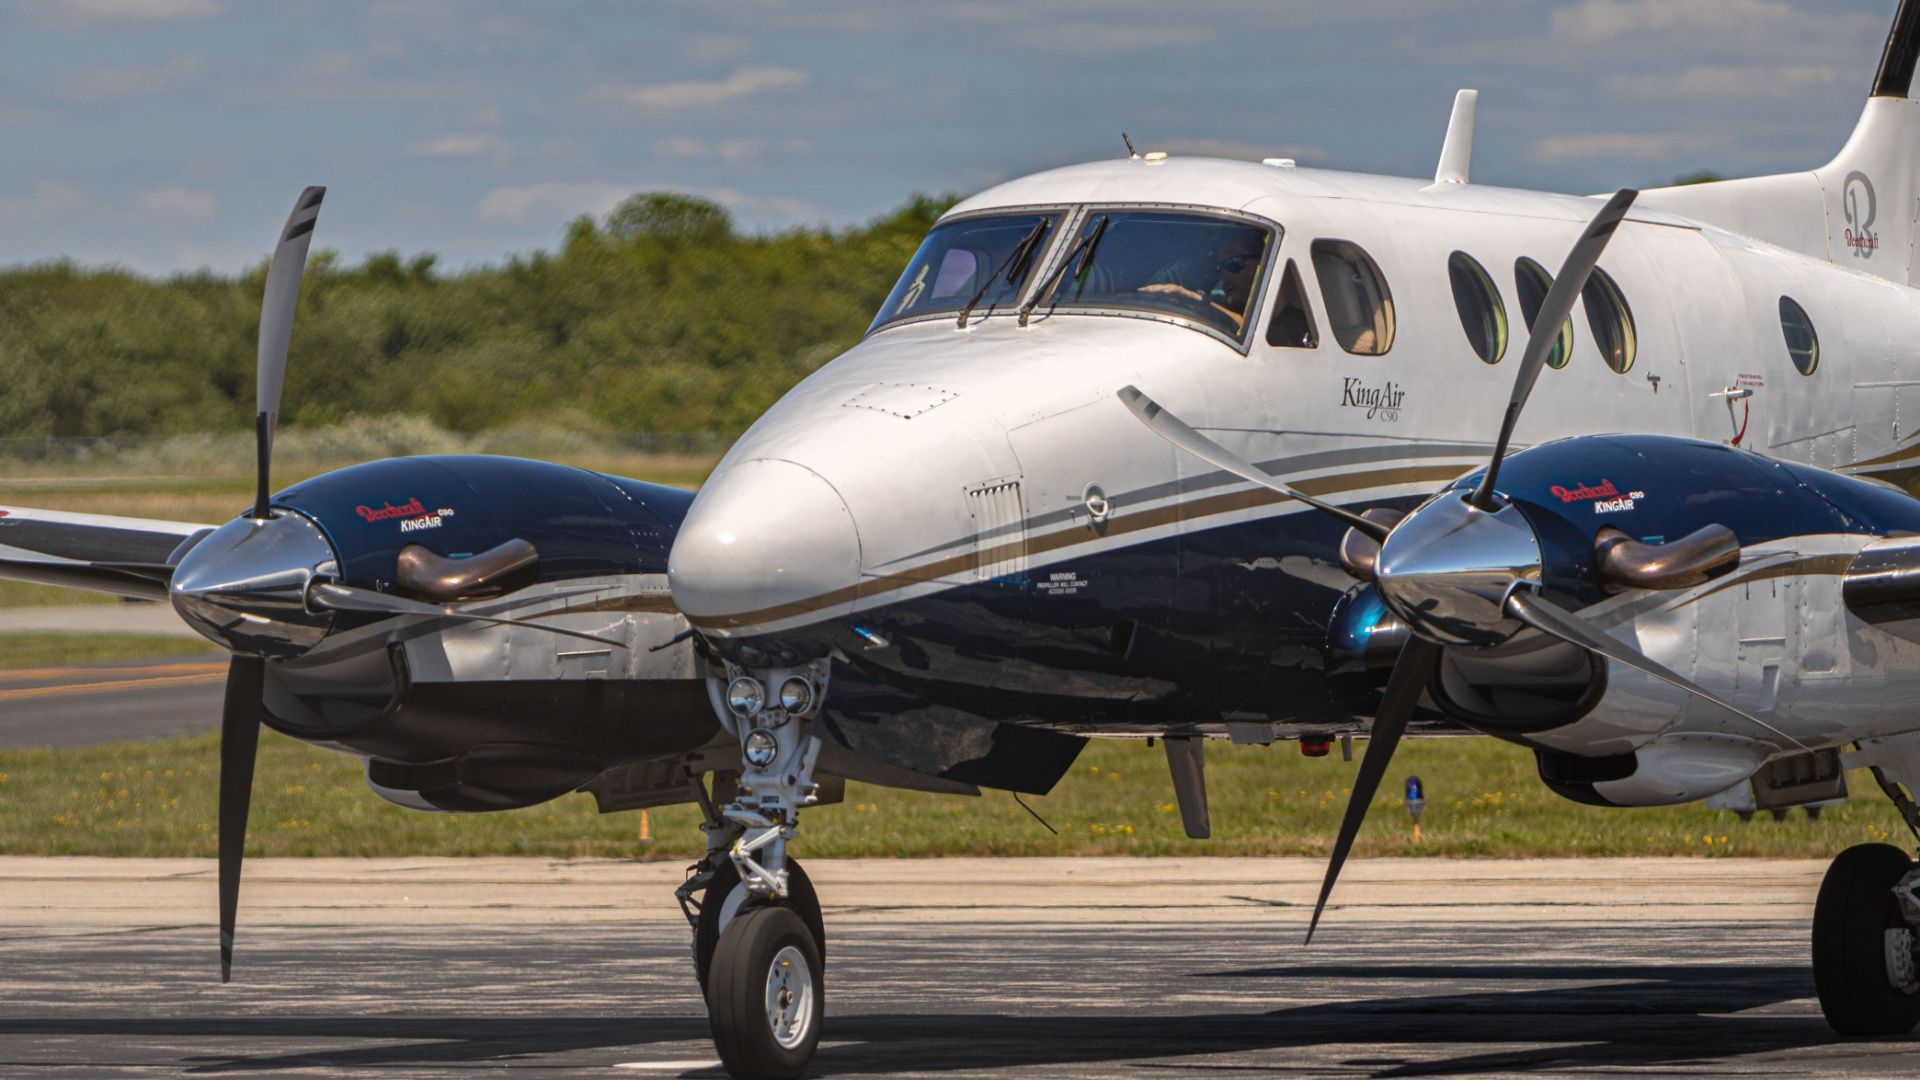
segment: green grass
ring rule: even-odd
[[[1002,792],[971,799],[849,785],[847,803],[807,812],[796,851],[817,857],[1113,854],[1324,855],[1330,846],[1354,767],[1338,758],[1305,759],[1288,747],[1209,747],[1214,841],[1184,838],[1160,751],[1137,743],[1093,744],[1052,796],[1027,800],[1061,832],[1053,836]],[[1591,808],[1560,800],[1539,785],[1528,752],[1488,739],[1414,741],[1403,747],[1357,847],[1358,855],[1496,856],[1500,857],[1633,855],[1823,857],[1854,843],[1903,834],[1893,810],[1864,775],[1854,777],[1855,803],[1829,808],[1817,824],[1797,813],[1779,824],[1762,814],[1749,824],[1699,806],[1638,810]],[[589,797],[577,795],[523,811],[481,815],[426,815],[386,804],[366,789],[359,762],[269,733],[262,740],[249,843],[250,854],[279,856],[526,855],[692,859],[700,847],[691,806],[652,811],[652,843],[637,843],[638,814],[597,815]],[[0,751],[0,850],[14,854],[213,856],[217,739],[205,736],[74,750]],[[1421,775],[1429,788],[1424,843],[1413,845],[1398,788],[1409,771]]]
[[[135,660],[210,653],[218,651],[212,643],[203,639],[139,634],[99,633],[0,632],[0,670],[47,667],[87,663]]]
[[[0,608],[63,606],[87,604],[116,603],[119,599],[111,595],[85,590],[64,588],[27,582],[0,579]]]

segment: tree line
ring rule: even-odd
[[[432,255],[376,254],[348,267],[331,251],[317,251],[308,264],[293,339],[282,417],[285,423],[327,425],[352,417],[411,415],[463,434],[523,426],[622,432],[739,432],[800,378],[858,339],[932,222],[953,200],[921,196],[863,227],[740,233],[724,207],[675,193],[639,193],[601,220],[573,221],[559,248],[456,274],[439,273]],[[238,278],[205,272],[155,280],[119,270],[47,263],[0,271],[0,436],[164,434],[251,428],[256,328],[266,268],[264,261]]]

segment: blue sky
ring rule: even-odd
[[[0,266],[62,257],[159,274],[208,266],[227,273],[259,260],[303,184],[330,186],[318,240],[352,262],[373,251],[435,252],[450,269],[555,245],[572,216],[603,212],[635,189],[689,190],[728,205],[747,228],[864,222],[920,191],[969,193],[1009,176],[1120,152],[1123,128],[1140,148],[1246,157],[1292,154],[1307,165],[1430,176],[1455,88],[1482,90],[1476,181],[1581,192],[1659,183],[1701,167],[1745,175],[1817,166],[1842,143],[1869,86],[1897,0],[964,0],[922,3],[897,0],[550,0],[12,0],[0,9]]]

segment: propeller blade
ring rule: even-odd
[[[1410,636],[1395,664],[1369,735],[1369,739],[1337,837],[1305,941],[1309,944],[1342,868],[1393,755],[1422,694],[1438,665],[1444,647],[1417,636]]]
[[[257,415],[256,420],[257,488],[252,518],[264,519],[270,516],[270,490],[269,479],[272,441],[281,401],[294,315],[313,230],[326,188],[315,186],[306,188],[297,200],[282,231],[269,267],[264,291],[258,341],[256,380]]]
[[[1356,513],[1305,494],[1282,482],[1203,435],[1173,415],[1133,386],[1127,386],[1116,392],[1119,398],[1149,429],[1176,447],[1223,470],[1339,518],[1355,530],[1377,542],[1384,542],[1389,529],[1385,526]]]
[[[265,661],[258,656],[234,655],[230,662],[222,715],[218,801],[218,885],[220,928],[221,982],[230,981],[240,879],[253,776],[263,706]]]
[[[308,591],[309,602],[314,606],[338,611],[465,620],[499,625],[525,627],[625,649],[624,642],[534,621],[484,615],[437,605],[367,589],[317,580]]]
[[[1536,316],[1484,479],[1468,501],[1483,510],[1493,510],[1492,498],[1498,473],[1519,417],[1575,303],[1612,236],[1640,192],[1623,188],[1596,214],[1567,257]]]
[[[1777,728],[1723,700],[1712,693],[1593,626],[1583,618],[1527,589],[1516,589],[1507,599],[1505,607],[1514,617],[1541,632],[1638,670],[1744,719],[1803,748],[1805,744]]]

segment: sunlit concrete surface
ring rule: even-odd
[[[1109,1077],[1118,1075],[1297,1076],[1881,1076],[1907,1074],[1920,1043],[1839,1041],[1820,1019],[1807,966],[1807,919],[1822,863],[1754,860],[1363,860],[1350,867],[1313,947],[1300,940],[1322,865],[1313,859],[1085,859],[819,860],[809,865],[828,909],[828,1028],[814,1076]],[[211,860],[2,858],[0,878],[0,1075],[99,1077],[198,1074],[390,1077],[718,1075],[672,889],[684,872],[680,864],[526,859],[253,860],[244,887],[234,983],[219,984]]]

